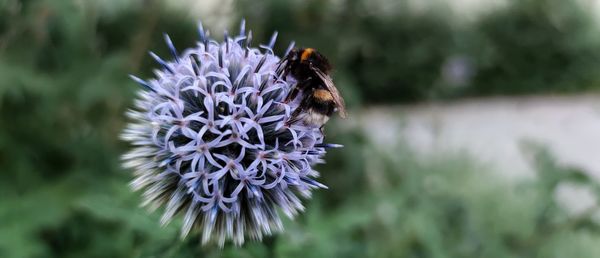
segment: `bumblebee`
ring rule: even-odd
[[[294,100],[301,91],[302,95],[300,105],[295,109],[287,123],[289,125],[301,121],[308,126],[313,126],[322,129],[323,125],[327,122],[332,114],[337,111],[342,118],[346,117],[345,103],[334,84],[329,74],[331,70],[331,66],[327,58],[313,48],[302,48],[298,49],[292,49],[286,57],[281,61],[286,64],[283,69],[283,76],[290,74],[296,79],[297,83],[287,96],[285,100],[287,102]]]

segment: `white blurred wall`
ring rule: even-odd
[[[400,141],[408,144],[415,150],[421,153],[458,152],[465,153],[481,162],[486,163],[498,172],[510,177],[532,176],[534,172],[529,154],[522,144],[527,141],[534,141],[548,147],[559,163],[580,168],[600,180],[600,160],[598,156],[600,152],[600,95],[578,95],[574,96],[552,96],[476,99],[444,104],[423,104],[411,106],[383,107],[370,108],[354,117],[348,122],[356,126],[362,127],[376,144],[383,148]]]

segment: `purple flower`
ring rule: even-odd
[[[227,239],[240,246],[247,237],[259,240],[264,236],[283,230],[278,208],[291,219],[304,209],[299,197],[310,198],[312,189],[327,188],[315,180],[319,173],[311,168],[314,164],[321,163],[326,148],[338,146],[323,143],[323,136],[319,129],[296,124],[285,126],[291,112],[298,106],[298,101],[284,104],[283,100],[295,83],[292,77],[283,78],[279,58],[272,51],[276,34],[267,45],[261,45],[262,50],[250,47],[251,31],[246,36],[243,22],[240,35],[232,38],[226,36],[222,44],[209,38],[203,28],[199,25],[200,39],[196,48],[188,49],[179,54],[167,35],[165,39],[173,57],[173,61],[165,61],[151,52],[151,56],[162,66],[153,79],[145,80],[132,76],[143,88],[135,102],[135,108],[127,112],[132,121],[122,134],[122,138],[133,145],[133,149],[123,157],[125,167],[133,169],[135,178],[131,183],[133,189],[143,191],[144,204],[153,209],[165,207],[161,223],[166,224],[177,214],[183,215],[182,238],[192,231],[201,231],[203,243],[216,241],[222,246]]]

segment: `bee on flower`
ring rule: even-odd
[[[131,76],[142,88],[135,102],[135,107],[126,113],[131,120],[121,137],[134,147],[123,158],[125,167],[134,170],[134,180],[130,183],[133,189],[143,191],[143,204],[151,209],[165,208],[160,223],[167,224],[178,214],[183,217],[182,238],[194,231],[202,234],[202,243],[217,242],[221,247],[228,240],[240,246],[247,239],[259,240],[283,229],[279,210],[291,219],[304,209],[301,198],[310,198],[312,189],[327,188],[315,179],[320,175],[312,167],[321,162],[327,148],[341,146],[325,143],[321,127],[297,120],[304,98],[289,99],[290,94],[297,88],[298,80],[286,72],[286,58],[280,58],[272,51],[277,34],[272,37],[269,43],[258,48],[251,47],[252,32],[246,33],[244,21],[242,22],[239,35],[231,37],[226,34],[223,42],[216,42],[199,24],[199,41],[196,47],[178,53],[168,35],[164,36],[173,59],[168,61],[150,53],[161,67],[152,79],[145,80]],[[293,52],[293,42],[283,56]]]

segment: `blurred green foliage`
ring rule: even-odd
[[[195,37],[194,22],[154,1],[32,1],[0,0],[0,257],[403,257],[598,257],[600,234],[591,212],[573,216],[555,202],[554,194],[561,183],[573,182],[600,192],[599,187],[582,172],[556,165],[550,155],[541,149],[534,149],[539,175],[535,178],[517,185],[497,178],[489,169],[461,156],[447,155],[420,157],[405,149],[383,150],[371,144],[361,132],[329,125],[328,138],[347,147],[329,152],[326,165],[318,167],[329,190],[318,192],[308,205],[306,214],[287,224],[285,233],[241,248],[228,246],[223,250],[201,246],[196,236],[181,242],[178,235],[178,221],[161,229],[157,212],[149,215],[139,207],[139,193],[131,193],[127,185],[131,176],[120,168],[119,156],[127,147],[116,138],[125,123],[123,115],[138,87],[127,79],[127,73],[148,75],[154,67],[145,53],[150,50],[166,55],[161,32],[168,32],[179,49],[192,45]],[[543,1],[511,5],[508,9],[486,17],[476,26],[478,33],[455,26],[438,10],[413,14],[401,8],[384,14],[365,11],[366,1],[290,1],[268,1],[257,3],[239,2],[239,8],[258,38],[269,37],[271,30],[278,29],[284,41],[294,38],[302,45],[316,46],[332,56],[338,66],[336,75],[343,90],[353,102],[407,101],[463,94],[516,93],[592,87],[595,79],[591,71],[596,68],[595,36],[589,34],[586,15],[572,15],[570,6],[542,8],[535,4]],[[440,68],[449,56],[468,55],[477,70],[470,85],[450,91],[439,78]],[[542,41],[519,43],[523,34],[541,33]],[[527,74],[529,59],[544,68]],[[543,55],[558,56],[560,61],[544,62]],[[509,54],[513,51],[520,63],[513,63]],[[557,19],[560,26],[546,24]],[[287,46],[279,43],[280,52]],[[552,19],[557,12],[565,14]]]
[[[472,84],[467,88],[474,94],[521,94],[545,92],[573,92],[599,87],[600,81],[598,74],[600,63],[600,32],[593,11],[585,9],[575,1],[549,0],[527,0],[525,1],[514,1],[506,8],[487,15],[474,25],[475,38],[480,46],[470,53],[477,61],[477,72]]]
[[[570,92],[598,89],[600,85],[600,77],[597,72],[600,68],[600,29],[592,11],[576,1],[552,0],[509,0],[504,7],[491,9],[474,20],[464,20],[443,4],[431,4],[430,8],[415,9],[411,4],[419,1],[388,1],[342,0],[338,1],[302,0],[285,1],[273,0],[262,1],[238,0],[243,8],[237,8],[240,17],[244,17],[260,29],[257,34],[259,39],[267,40],[272,30],[279,30],[284,43],[295,39],[299,45],[318,48],[333,60],[337,83],[350,102],[385,103],[409,102],[470,96]]]

